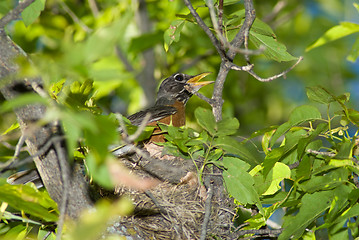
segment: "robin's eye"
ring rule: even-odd
[[[176,81],[180,81],[180,82],[184,80],[183,76],[181,75],[183,74],[179,74],[179,73],[175,75],[174,78]]]

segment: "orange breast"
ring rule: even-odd
[[[185,116],[185,107],[183,103],[176,101],[172,106],[176,108],[177,112],[173,115],[160,119],[159,122],[169,125],[172,123],[173,126],[178,127],[184,126],[185,124],[186,117]],[[152,137],[151,135],[150,141],[157,142],[163,142],[165,141],[163,133],[162,135],[158,133],[162,131],[161,130],[158,126],[154,131]],[[151,126],[157,126],[157,122],[155,122],[148,124]]]

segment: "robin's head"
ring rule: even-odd
[[[182,102],[186,104],[190,97],[202,87],[214,82],[212,81],[205,81],[199,82],[201,79],[210,74],[211,73],[202,73],[198,75],[193,76],[181,73],[176,73],[165,79],[161,84],[158,91],[157,99],[156,104],[164,105],[171,104],[176,100]]]

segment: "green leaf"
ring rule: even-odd
[[[211,135],[214,136],[216,133],[216,122],[211,110],[200,107],[198,107],[195,111],[195,116],[197,120],[197,123]]]
[[[335,101],[335,100],[332,96],[325,88],[318,86],[314,87],[306,87],[306,93],[308,97],[311,101],[318,102],[324,104],[328,104]]]
[[[347,56],[347,60],[353,62],[357,61],[356,60],[359,56],[359,37],[358,37],[353,45],[351,50],[350,51],[349,55]]]
[[[254,187],[254,181],[251,175],[246,171],[249,169],[250,165],[241,160],[237,158],[231,157],[223,157],[223,164],[227,169],[223,173],[224,180],[228,191],[234,198],[242,204],[255,204],[260,205],[259,197]]]
[[[265,181],[268,183],[270,183],[270,185],[268,188],[262,195],[271,195],[277,192],[277,191],[282,188],[279,185],[281,181],[285,179],[289,179],[291,176],[291,172],[290,168],[286,165],[280,162],[277,162],[268,174]]]
[[[108,168],[106,164],[99,163],[98,159],[97,161],[97,156],[94,155],[91,151],[86,157],[86,164],[90,175],[94,181],[107,189],[112,189],[114,186],[108,170]],[[103,163],[104,161],[105,163],[106,159],[101,159]],[[106,156],[101,156],[104,157]]]
[[[15,98],[8,101],[5,101],[0,107],[0,113],[2,113],[10,111],[16,108],[23,107],[30,104],[44,104],[44,105],[48,104],[48,101],[44,98],[35,93],[24,93],[26,94],[21,94],[21,95]]]
[[[297,150],[298,156],[298,160],[302,159],[302,157],[305,153],[305,151],[308,145],[320,134],[328,130],[328,126],[329,127],[327,123],[320,123],[318,125],[314,131],[309,132],[309,136],[299,139],[298,144]]]
[[[63,87],[66,81],[66,79],[63,79],[51,85],[50,90],[53,95],[56,96],[59,94]]]
[[[278,138],[294,126],[296,126],[304,122],[309,121],[321,119],[321,115],[319,111],[316,107],[309,105],[303,105],[294,109],[291,113],[289,117],[289,121],[279,126],[277,130],[272,137],[270,146],[273,147]]]
[[[16,209],[21,210],[27,213],[49,222],[53,222],[57,221],[58,217],[57,205],[50,197],[46,191],[44,192],[37,190],[34,184],[18,185],[13,185],[5,184],[0,186],[0,202],[6,202],[12,207]]]
[[[359,32],[359,25],[354,23],[348,22],[343,22],[339,25],[335,26],[326,31],[325,34],[321,37],[314,43],[308,47],[307,47],[305,51],[307,52],[313,49],[328,43],[329,42],[339,39],[354,33]]]
[[[114,142],[118,136],[117,127],[117,123],[114,116],[107,116],[97,115],[99,116],[94,116],[93,120],[95,121],[96,126],[93,128],[88,128],[84,129],[84,135],[86,142],[94,155],[98,163],[103,162],[105,157],[109,154],[108,150],[108,146]]]
[[[265,47],[263,54],[270,59],[272,59],[279,62],[296,60],[297,58],[288,53],[285,45],[281,43],[280,43],[272,36],[262,35],[262,34],[250,31],[250,40],[258,49],[261,45]]]
[[[216,136],[224,136],[231,135],[236,133],[239,127],[239,121],[235,118],[226,118],[228,119],[224,119],[216,124],[216,132],[217,130]]]
[[[184,25],[185,21],[183,20],[176,20],[172,22],[169,28],[165,31],[164,36],[164,46],[166,53],[169,49],[169,46],[174,42],[178,42],[180,38],[180,34]]]
[[[250,30],[252,32],[257,33],[263,35],[273,37],[271,38],[276,39],[276,36],[271,27],[266,23],[257,18],[256,18]]]
[[[45,4],[46,0],[36,0],[31,4],[28,7],[22,11],[21,15],[24,22],[26,26],[28,26],[32,24],[40,15],[41,11],[43,11],[45,7]]]
[[[125,197],[121,197],[120,199],[112,202],[104,200],[101,200],[97,202],[95,207],[86,211],[77,219],[75,227],[70,228],[66,231],[66,235],[67,239],[80,239],[93,240],[100,239],[103,234],[106,230],[109,224],[107,224],[120,216],[128,215],[134,210],[134,206],[130,199]],[[116,236],[112,235],[106,238],[108,239],[121,239],[121,237]]]
[[[298,107],[293,110],[289,117],[289,121],[292,126],[294,126],[302,123],[306,121],[310,121],[314,120],[321,119],[321,114],[317,108],[313,106],[309,105],[304,105]]]
[[[1,134],[4,135],[5,135],[10,132],[19,128],[20,126],[18,122],[13,123],[8,129],[7,129]]]
[[[162,42],[163,38],[161,37],[163,36],[161,32],[152,32],[154,33],[149,33],[143,34],[137,37],[132,39],[128,51],[132,52],[135,54],[146,50],[153,47],[157,44]]]
[[[269,143],[270,145],[270,140],[275,132],[275,130],[274,129],[270,131],[266,131],[263,135],[261,143],[262,147],[263,150],[266,155],[269,153],[269,148],[270,150]]]
[[[351,109],[347,109],[348,111],[348,116],[351,122],[357,125],[358,127],[359,123],[359,112],[357,110]]]
[[[241,159],[253,166],[255,166],[262,163],[262,157],[255,154],[255,152],[250,151],[250,149],[246,146],[235,139],[231,137],[227,136],[221,136],[223,137],[219,137],[213,142],[214,146],[222,149],[228,154],[232,154],[236,155]]]
[[[305,194],[302,200],[302,204],[298,214],[294,217],[295,216],[289,217],[284,217],[283,232],[279,236],[278,240],[297,239],[302,235],[307,227],[314,221],[321,216],[324,211],[330,207],[333,197],[331,192],[327,191],[318,192],[311,194]]]
[[[314,176],[310,179],[299,184],[299,186],[302,190],[306,192],[311,193],[322,190],[328,190],[333,189],[347,182],[348,176],[348,170],[344,168],[339,168],[331,171],[329,173],[322,176]]]

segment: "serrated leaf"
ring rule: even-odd
[[[164,46],[166,53],[168,50],[170,45],[174,42],[178,42],[180,38],[180,34],[184,25],[185,21],[183,20],[176,20],[172,22],[169,28],[165,31],[164,36]]]
[[[327,43],[344,37],[354,33],[359,32],[359,24],[357,24],[349,22],[343,22],[339,25],[335,26],[326,31],[322,37],[321,37],[314,43],[308,47],[307,47],[305,51],[307,52],[313,49],[321,46]]]
[[[306,87],[306,93],[309,99],[312,101],[324,104],[328,104],[335,101],[335,100],[332,96],[327,90],[322,87],[318,86],[314,87]]]
[[[288,53],[285,45],[281,43],[278,42],[273,36],[269,36],[254,32],[250,32],[250,40],[258,49],[261,45],[265,47],[263,54],[270,59],[272,59],[279,62],[296,60],[297,58]]]
[[[32,24],[40,15],[41,11],[43,11],[45,7],[45,4],[46,0],[35,0],[35,1],[22,11],[21,15],[24,22],[26,26],[28,26]]]

